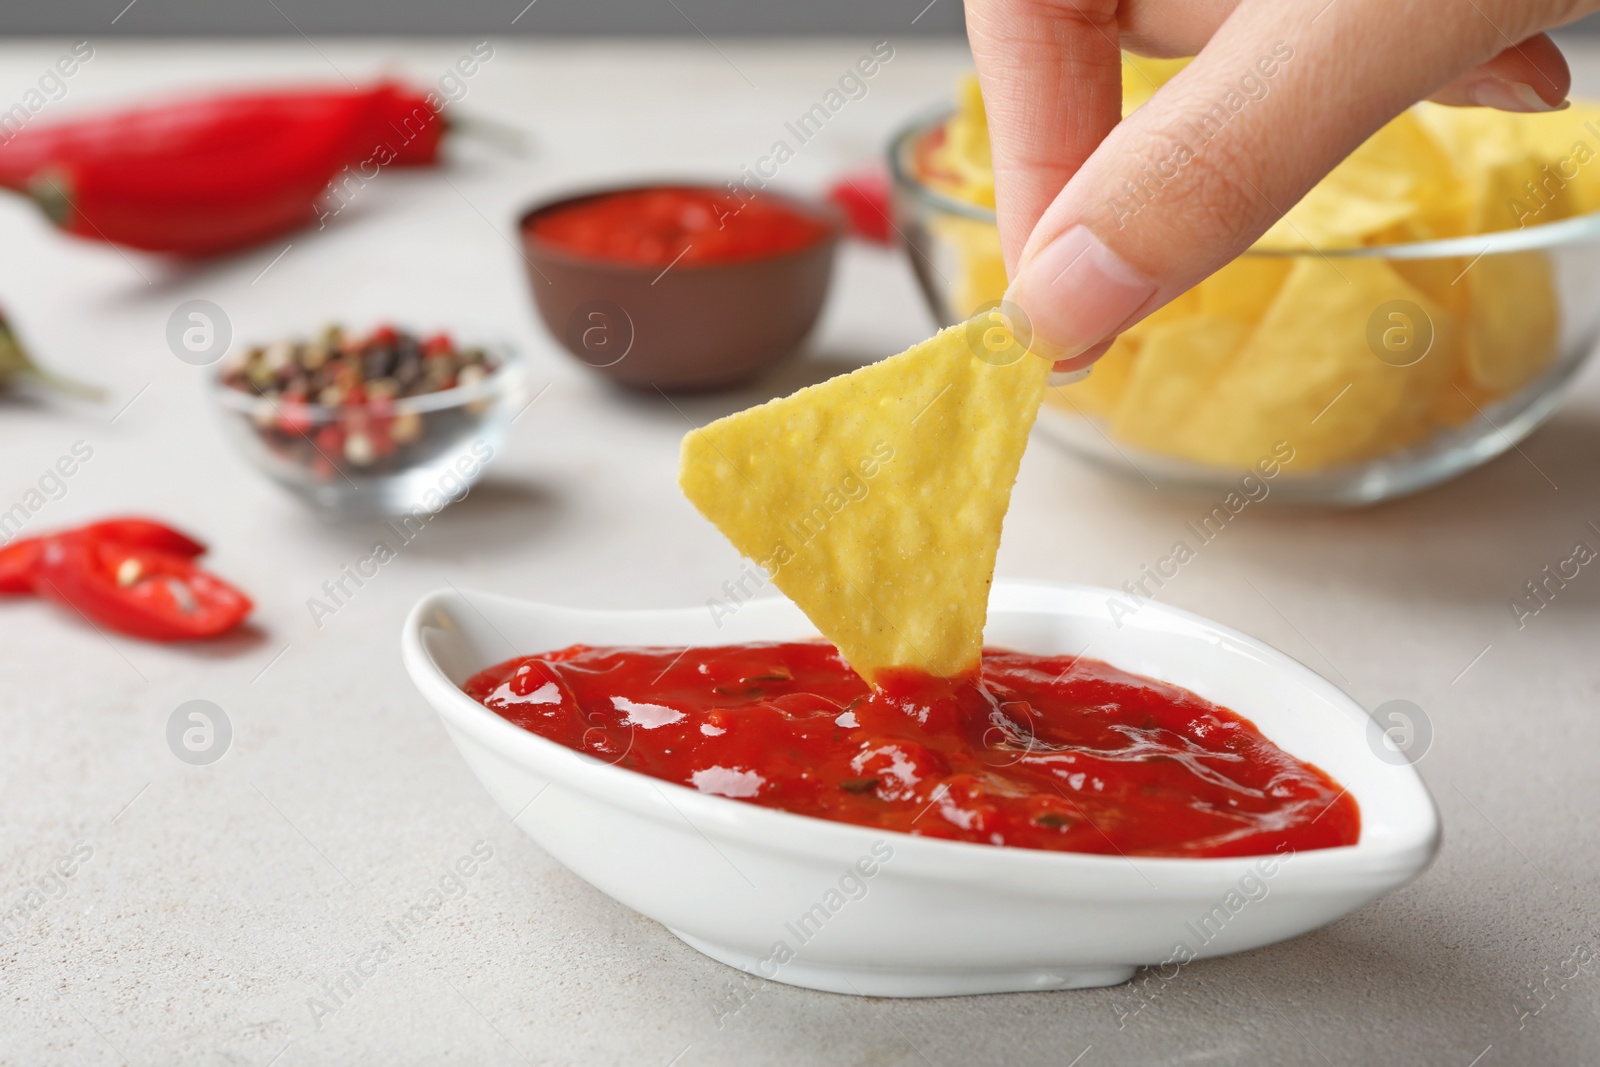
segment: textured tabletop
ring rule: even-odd
[[[1444,816],[1445,844],[1437,863],[1412,885],[1310,936],[1116,989],[923,1001],[861,1000],[762,983],[710,961],[567,873],[514,827],[473,778],[401,670],[397,635],[407,607],[445,581],[556,602],[621,608],[703,604],[742,565],[681,497],[674,483],[678,439],[689,426],[902,348],[933,327],[897,254],[854,246],[843,253],[830,305],[803,358],[743,393],[677,402],[613,392],[568,360],[534,321],[511,233],[517,211],[535,198],[593,181],[683,175],[723,181],[758,160],[874,41],[769,44],[692,38],[669,44],[494,44],[458,107],[528,127],[536,140],[526,159],[468,145],[444,173],[381,173],[328,227],[188,269],[56,236],[27,204],[0,201],[0,302],[42,359],[115,390],[104,407],[6,402],[0,409],[0,511],[12,507],[79,441],[93,453],[29,518],[29,532],[130,509],[165,517],[214,543],[213,568],[256,595],[253,631],[207,646],[173,649],[102,635],[47,603],[0,603],[0,1056],[5,1064],[679,1064],[1423,1064],[1453,1067],[1600,1062],[1600,715],[1600,578],[1587,567],[1521,629],[1507,603],[1579,542],[1600,548],[1600,385],[1590,373],[1564,408],[1516,452],[1425,496],[1354,513],[1253,506],[1161,590],[1161,598],[1268,640],[1338,682],[1367,707],[1406,698],[1425,710],[1435,737],[1419,766]],[[203,370],[173,358],[165,332],[173,308],[196,297],[222,306],[242,341],[389,318],[509,339],[527,352],[540,400],[521,417],[483,484],[431,523],[332,615],[314,620],[307,601],[373,547],[378,523],[326,524],[257,475],[227,443],[202,394]],[[1160,557],[1211,501],[1109,481],[1037,438],[1024,461],[999,561],[1001,575],[1119,585]],[[273,42],[98,43],[52,112],[205,80],[357,77],[389,69],[432,83],[476,41],[358,43],[294,38]],[[948,94],[965,50],[912,40],[781,169],[781,184],[805,192],[876,152],[898,123]],[[181,763],[166,742],[168,716],[189,699],[213,700],[232,722],[230,749],[209,767]],[[70,42],[0,44],[0,108],[22,97]],[[1579,66],[1580,86],[1600,91],[1600,62]],[[419,903],[427,921],[395,926]]]

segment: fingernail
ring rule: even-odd
[[[1478,105],[1516,113],[1543,113],[1563,110],[1570,106],[1570,101],[1565,99],[1554,105],[1547,103],[1529,84],[1495,78],[1486,78],[1472,87],[1469,95]]]
[[[1005,296],[1027,315],[1032,333],[1032,351],[1055,362],[1081,355],[1108,338],[1155,294],[1157,286],[1131,267],[1084,226],[1078,224],[1044,247],[1024,265]]]
[[[1075,371],[1065,371],[1055,370],[1047,377],[1047,386],[1056,387],[1070,385],[1088,379],[1090,372],[1090,368],[1086,367]]]
[[[1089,368],[1104,355],[1108,352],[1115,342],[1117,338],[1111,337],[1095,345],[1075,356],[1058,360],[1053,365],[1053,376],[1076,375],[1072,380],[1081,380],[1081,376],[1086,376]],[[1069,383],[1052,380],[1048,384],[1055,385]]]

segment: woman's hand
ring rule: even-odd
[[[1325,174],[1385,123],[1420,99],[1521,111],[1549,111],[1564,106],[1571,75],[1557,47],[1543,32],[1600,8],[1592,0],[966,0],[968,30],[988,112],[1002,243],[1011,284],[1007,297],[1030,318],[1036,349],[1057,359],[1058,371],[1085,368],[1124,330],[1244,251]],[[1122,48],[1144,55],[1198,57],[1125,121],[1120,121]]]

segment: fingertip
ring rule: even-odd
[[[1541,113],[1564,110],[1569,104],[1567,97],[1571,87],[1571,71],[1558,46],[1546,35],[1540,34],[1504,50],[1487,62],[1475,68],[1430,96],[1431,101],[1449,106],[1479,106],[1514,113]]]
[[[1115,337],[1101,342],[1074,357],[1055,361],[1052,366],[1052,373],[1048,383],[1052,386],[1070,384],[1088,376],[1089,368],[1108,351],[1115,342]]]
[[[1157,285],[1124,260],[1084,224],[1076,224],[1047,242],[1023,262],[1004,299],[1019,309],[1031,334],[1030,350],[1072,371],[1087,366],[1109,347],[1110,339],[1150,302],[1157,292]]]

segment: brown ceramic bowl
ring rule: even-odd
[[[664,270],[586,257],[535,235],[528,225],[540,215],[581,200],[640,188],[715,188],[667,183],[597,190],[540,204],[520,217],[519,231],[535,305],[550,332],[580,361],[618,383],[636,388],[690,391],[732,386],[788,358],[811,329],[822,307],[830,281],[839,225],[828,209],[764,189],[760,193],[824,224],[825,235],[800,249],[760,258],[708,264],[676,264]]]

